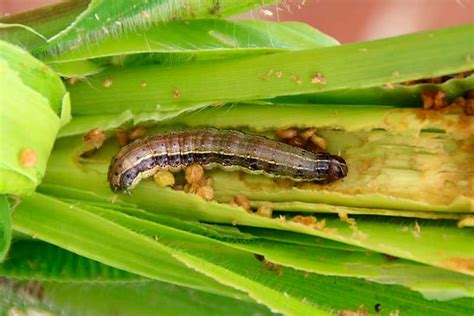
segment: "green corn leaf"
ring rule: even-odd
[[[224,283],[245,291],[252,297],[258,301],[262,301],[269,306],[278,306],[279,302],[274,300],[279,295],[275,292],[271,301],[267,295],[261,295],[268,290],[260,287],[247,278],[242,278],[242,274],[248,274],[249,268],[245,268],[246,259],[231,260],[232,256],[231,252],[225,251],[226,260],[218,258],[217,254],[223,243],[211,243],[210,252],[206,253],[205,241],[210,242],[209,239],[198,238],[189,236],[185,237],[180,237],[178,242],[176,231],[169,231],[149,222],[123,216],[122,214],[104,209],[85,207],[93,212],[150,236],[159,236],[159,241],[172,247],[177,247],[177,257],[196,269],[219,280]],[[387,270],[395,269],[399,270],[391,275],[401,274],[397,277],[406,274],[411,275],[415,278],[407,282],[422,288],[428,296],[441,298],[448,300],[458,295],[457,291],[468,291],[464,294],[473,297],[473,278],[464,278],[463,276],[449,273],[445,274],[427,270],[420,266],[417,272],[408,270],[418,268],[414,265],[403,271],[400,262],[391,267],[387,266]],[[259,245],[247,242],[236,248],[248,250],[254,253],[270,254],[270,258],[279,254],[287,264],[292,254],[297,254],[298,250],[293,246],[277,245],[267,242]],[[293,308],[301,308],[293,305],[292,294],[298,296],[305,292],[311,302],[311,291],[302,291],[306,283],[300,279],[298,289],[288,286],[288,290],[283,293],[287,304],[282,311],[289,314],[293,314]],[[311,258],[311,254],[318,257],[320,262],[325,255],[337,257],[335,252],[326,253],[316,250],[312,253],[310,249],[301,249],[296,263],[297,268],[301,269],[301,257]],[[285,272],[295,277],[290,269],[285,269],[280,278],[280,286],[284,286],[286,277]],[[352,258],[348,259],[347,253],[340,256],[347,258],[352,269],[356,268],[358,259]],[[446,276],[446,283],[436,290],[436,285],[433,289],[430,285],[441,281]],[[312,297],[313,301],[321,307],[328,304],[321,303],[321,298]],[[267,277],[257,275],[260,284],[268,282]],[[378,274],[380,278],[386,277],[390,278],[389,274],[382,272]],[[311,260],[308,260],[310,266],[319,265]],[[313,271],[307,267],[302,271]],[[328,262],[329,269],[335,268]],[[193,247],[192,239],[197,242]],[[368,257],[366,253],[359,257]],[[271,251],[273,245],[276,250]],[[324,281],[316,283],[322,285]],[[394,282],[386,279],[385,282]],[[343,272],[348,270],[344,267]],[[335,259],[338,263],[342,261]],[[388,302],[384,301],[384,306]],[[302,252],[306,255],[301,256]],[[421,276],[424,272],[425,277]]]
[[[106,67],[98,64],[88,60],[83,60],[79,61],[69,62],[64,63],[54,64],[48,64],[52,69],[62,77],[71,78],[68,82],[72,82],[78,78],[82,78],[90,75],[95,74],[103,70]]]
[[[43,7],[33,10],[9,16],[4,16],[0,18],[0,39],[20,46],[29,51],[46,44],[46,38],[50,38],[65,28],[73,22],[80,13],[86,9],[90,0],[67,0],[48,6]]]
[[[162,24],[136,37],[136,33],[121,33],[119,38],[113,37],[85,47],[81,46],[74,50],[68,51],[60,55],[44,56],[42,61],[50,61],[49,65],[64,77],[82,78],[97,73],[109,66],[134,66],[142,64],[159,63],[167,64],[184,63],[249,55],[265,54],[291,50],[304,49],[336,45],[336,41],[331,38],[304,24],[294,23],[278,23],[259,21],[237,21],[215,20],[198,20],[174,22]]]
[[[168,248],[151,239],[108,220],[99,217],[71,204],[67,204],[47,196],[36,194],[30,197],[25,197],[15,210],[13,214],[13,228],[18,231],[48,242],[89,258],[114,267],[143,276],[220,294],[235,297],[244,297],[238,292],[231,290],[211,279],[189,269],[174,258]]]
[[[107,209],[73,207],[73,212],[84,218],[90,217],[82,210],[94,213],[95,222],[110,221],[123,228],[121,233],[115,230],[115,238],[119,241],[126,230],[139,231],[141,235],[153,237],[163,249],[169,248],[175,258],[189,266],[226,284],[245,291],[252,297],[269,306],[275,311],[281,311],[290,315],[313,314],[326,314],[331,310],[357,309],[360,305],[373,306],[375,302],[383,304],[387,309],[393,310],[397,309],[415,312],[422,301],[423,307],[436,314],[450,313],[457,316],[471,301],[464,299],[440,303],[425,301],[418,295],[403,289],[372,284],[371,287],[377,287],[378,291],[366,292],[351,292],[350,288],[362,286],[367,283],[351,279],[337,279],[309,274],[305,277],[304,273],[290,269],[282,268],[283,273],[279,276],[273,272],[262,272],[262,263],[255,259],[253,254],[230,248],[208,239],[173,229],[147,221],[138,219]],[[32,225],[35,217],[49,214],[48,219],[52,218],[51,209],[42,211],[41,207],[33,214],[20,206],[15,213],[16,229],[29,234],[34,230],[36,239],[46,238],[56,242],[52,237],[50,224],[58,226],[49,220],[43,221],[44,225],[40,227]],[[62,226],[76,225],[77,229],[68,233],[79,238],[84,221],[71,220],[70,207],[53,210],[63,214]],[[342,291],[354,294],[343,299],[327,299]],[[89,229],[82,234],[86,238],[91,238]],[[40,202],[52,201],[50,198],[41,197]],[[143,249],[136,243],[136,251]],[[96,247],[89,247],[88,253]],[[72,239],[69,245],[76,244]],[[176,275],[178,279],[183,277]]]
[[[0,153],[0,192],[18,194],[31,193],[40,182],[44,174],[48,158],[58,129],[68,121],[69,98],[58,76],[45,65],[34,58],[20,48],[5,42],[0,42],[0,68],[2,73],[0,85],[0,130]]]
[[[471,58],[474,54],[472,47],[464,45],[470,38],[473,30],[472,24],[448,29],[414,34],[369,42],[263,56],[229,59],[192,64],[178,65],[171,67],[164,65],[150,65],[108,70],[88,78],[87,82],[80,82],[68,87],[74,104],[72,112],[77,115],[94,115],[115,114],[130,110],[134,113],[182,111],[217,103],[277,97],[283,95],[294,95],[329,91],[375,87],[388,83],[393,83],[465,71],[474,68],[474,63]],[[397,58],[387,60],[386,56],[393,54],[397,50]]]
[[[105,39],[111,36],[116,36],[121,33],[148,29],[159,23],[164,23],[174,20],[184,20],[200,18],[211,18],[231,15],[246,11],[262,4],[276,2],[272,0],[259,1],[253,0],[240,1],[232,0],[158,0],[136,1],[132,4],[126,0],[92,0],[86,10],[67,28],[50,39],[48,45],[42,47],[40,51],[48,51],[48,54],[60,54],[66,50],[73,49],[79,45],[87,46]]]
[[[14,313],[38,313],[50,315],[95,315],[100,316],[118,312],[128,315],[149,315],[159,313],[170,315],[174,314],[193,315],[215,315],[222,314],[232,311],[232,315],[248,315],[254,313],[261,315],[273,315],[268,309],[261,305],[251,302],[245,302],[227,297],[157,281],[146,280],[137,282],[97,283],[83,282],[25,281],[21,281],[9,279],[1,279],[0,292],[0,299],[3,303],[0,307],[0,313],[7,315]]]
[[[0,195],[0,263],[4,260],[6,256],[10,246],[12,235],[11,212],[9,204],[6,195]]]
[[[193,282],[199,283],[197,275],[191,271],[179,270],[176,265],[172,267],[170,261],[157,256],[169,255],[189,266],[191,262],[204,260],[193,255],[186,254],[192,244],[207,255],[211,252],[223,255],[228,258],[241,258],[248,262],[258,271],[259,266],[251,254],[243,257],[241,252],[221,246],[215,243],[206,250],[206,245],[202,244],[203,239],[189,234],[181,234],[177,231],[155,224],[133,219],[117,212],[113,212],[103,209],[97,214],[105,217],[103,219],[93,214],[88,215],[78,207],[73,207],[50,198],[38,194],[33,197],[23,201],[17,209],[14,215],[14,227],[21,232],[31,234],[36,238],[58,244],[64,247],[86,255],[92,255],[94,259],[103,262],[113,263],[114,257],[113,252],[128,251],[132,272],[160,279],[167,274],[166,281],[178,284],[197,285]],[[240,278],[247,283],[242,287],[236,287],[248,292],[255,288],[260,292],[268,292],[264,296],[265,302],[274,308],[295,314],[300,311],[307,312],[322,313],[318,307],[311,307],[310,303],[300,302],[293,298],[289,306],[283,302],[284,296],[282,292],[267,288],[257,282]],[[103,246],[98,246],[99,240],[94,241],[92,223],[102,230],[100,242],[107,241]],[[114,244],[107,240],[107,235],[113,236],[115,243],[122,243],[126,240],[128,247],[114,247],[112,252],[106,250]],[[199,287],[211,289],[212,279],[203,276],[199,279],[209,280]],[[171,239],[174,247],[170,248],[163,243],[162,238]],[[34,224],[38,216],[48,218],[39,226]],[[155,236],[154,240],[143,235],[145,230],[151,233]],[[212,269],[223,270],[214,263],[208,263]],[[145,244],[154,245],[155,251],[145,249]],[[128,268],[122,260],[120,268]],[[72,239],[65,239],[66,235],[77,237]],[[141,234],[132,232],[141,230]],[[87,220],[90,223],[86,229]],[[138,259],[134,253],[143,259]],[[143,245],[139,245],[139,239]]]
[[[127,55],[151,53],[170,53],[186,55],[188,60],[219,58],[252,54],[260,54],[292,50],[313,48],[336,45],[336,41],[305,24],[295,23],[277,23],[262,21],[231,21],[214,19],[212,20],[197,20],[172,22],[159,25],[137,36],[136,33],[120,33],[119,37],[111,36],[99,42],[80,46],[76,49],[66,51],[60,55],[46,56],[41,60],[52,63],[61,63],[89,59],[102,58],[99,63],[114,63],[113,59],[104,59],[104,57],[121,56],[120,64],[132,63]],[[147,55],[145,61],[153,62],[152,56]],[[41,57],[41,52],[35,52]],[[172,56],[167,58],[172,61]]]
[[[365,251],[361,248],[350,247],[319,238],[308,238],[302,243],[289,237],[287,232],[280,232],[279,240],[268,238],[261,238],[248,234],[243,234],[235,228],[228,229],[217,226],[204,226],[196,222],[190,222],[158,215],[132,208],[120,208],[121,211],[139,218],[217,240],[231,247],[263,255],[268,261],[296,269],[320,274],[362,278],[385,284],[399,284],[420,292],[429,299],[446,300],[461,297],[474,297],[474,277],[468,277],[464,275],[422,265],[397,258],[391,258],[385,255]]]
[[[21,280],[53,281],[64,282],[78,282],[82,283],[89,282],[107,283],[114,282],[134,282],[146,280],[140,276],[122,270],[116,269],[93,260],[87,259],[72,252],[67,251],[56,246],[35,240],[14,240],[7,258],[0,266],[0,276]]]

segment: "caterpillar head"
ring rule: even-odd
[[[339,156],[335,155],[331,155],[330,163],[328,171],[328,181],[331,182],[345,177],[348,173],[348,169],[347,164],[344,159]]]

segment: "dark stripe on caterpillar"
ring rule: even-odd
[[[127,191],[131,189],[142,179],[150,176],[160,169],[176,171],[195,163],[211,169],[215,164],[226,170],[233,170],[237,168],[250,173],[259,173],[267,176],[286,178],[296,181],[307,181],[319,183],[328,183],[346,176],[348,171],[346,163],[341,157],[327,153],[315,153],[261,136],[245,134],[241,132],[232,130],[200,129],[165,133],[138,140],[123,147],[112,160],[109,170],[108,178],[112,191]]]

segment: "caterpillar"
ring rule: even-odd
[[[112,159],[108,174],[108,181],[113,192],[120,191],[126,192],[136,186],[141,179],[151,176],[159,169],[177,171],[194,163],[199,164],[208,169],[217,165],[226,170],[233,170],[240,169],[249,173],[263,174],[272,177],[288,178],[294,181],[308,181],[318,183],[329,183],[346,176],[348,171],[347,165],[343,158],[325,152],[321,153],[315,153],[258,135],[250,135],[234,130],[220,130],[208,128],[204,129],[170,132],[160,134],[137,140],[123,147]]]

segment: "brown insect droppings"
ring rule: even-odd
[[[316,134],[317,130],[316,128],[308,128],[299,134],[299,135],[305,142],[312,136]]]
[[[273,272],[274,271],[281,276],[282,272],[281,270],[280,273],[281,271],[280,275],[277,270],[280,269],[278,265],[268,260],[263,256],[262,255],[263,259],[262,261],[264,265],[268,270]],[[283,296],[288,297],[288,295],[285,291]]]
[[[474,90],[472,90],[466,93],[467,99],[464,105],[464,113],[467,115],[474,115]]]
[[[415,229],[417,233],[421,233],[421,228],[417,221],[415,221]]]
[[[457,226],[460,228],[466,227],[470,227],[474,226],[474,216],[467,216],[462,219],[458,221]]]
[[[131,141],[135,141],[133,140],[139,139],[144,137],[146,133],[146,129],[142,126],[136,126],[128,132],[128,139]]]
[[[192,164],[185,169],[185,178],[187,182],[187,183],[191,184],[193,183],[197,183],[202,180],[202,179],[204,175],[204,170],[202,166],[198,164]]]
[[[109,78],[109,79],[104,80],[103,85],[106,89],[107,88],[111,87],[113,82],[112,79]]]
[[[327,83],[326,78],[320,73],[317,73],[313,74],[311,79],[311,83],[316,84],[323,84],[323,85]]]
[[[432,109],[436,110],[446,106],[448,105],[448,103],[446,99],[446,95],[444,92],[440,91],[424,91],[422,94],[423,104],[423,108],[427,110]]]
[[[350,225],[349,226],[349,227],[353,232],[351,237],[357,240],[366,240],[368,237],[368,235],[359,230],[357,224],[356,220],[353,218],[349,218],[346,212],[339,212],[338,214],[341,221],[345,222]]]
[[[302,224],[308,226],[314,225],[317,221],[317,218],[313,216],[307,216],[297,215],[291,219],[291,221]]]
[[[120,146],[124,146],[129,143],[128,133],[126,129],[122,128],[118,128],[115,134],[117,141]]]
[[[175,180],[174,176],[171,172],[164,170],[160,170],[152,177],[154,178],[154,182],[160,186],[161,187],[172,186],[175,184]]]
[[[457,98],[453,101],[451,102],[450,106],[454,106],[458,107],[463,108],[466,106],[467,100],[463,97],[459,97]]]
[[[299,132],[296,128],[289,128],[276,131],[277,136],[281,139],[286,143],[295,147],[303,148],[310,151],[315,152],[321,152],[326,150],[327,146],[326,141],[322,138],[316,135],[316,128],[309,128]]]
[[[268,271],[275,272],[278,276],[282,276],[283,275],[283,271],[279,265],[267,260],[266,260],[264,256],[259,254],[255,254],[256,259],[262,262],[264,266]]]
[[[213,185],[213,181],[212,178],[208,177],[202,177],[200,181],[197,183],[201,186],[211,186]]]
[[[358,312],[360,316],[367,316],[369,315],[368,311],[368,307],[367,309],[364,305],[360,305],[358,309]]]
[[[147,85],[147,83],[145,82],[141,82],[140,85],[141,88],[145,88]]]
[[[181,97],[181,91],[179,89],[175,88],[173,91],[173,96],[174,98],[178,98]]]
[[[211,178],[204,177],[204,170],[202,166],[198,164],[192,164],[185,169],[185,179],[187,183],[184,187],[184,191],[188,193],[193,193],[199,196],[208,202],[214,198],[214,191],[212,187],[213,182]]]
[[[337,316],[358,316],[360,315],[356,312],[349,310],[339,310],[341,311],[337,311]]]
[[[347,212],[343,211],[339,211],[338,214],[339,217],[341,221],[346,222],[347,222],[347,221],[349,218]]]
[[[327,144],[326,140],[316,135],[314,135],[310,137],[311,144],[312,142],[317,147],[323,150],[324,152],[327,148]]]
[[[288,128],[284,129],[278,129],[276,132],[276,136],[280,139],[284,140],[285,139],[290,139],[296,136],[297,136],[297,130],[294,128]]]
[[[368,313],[369,312],[365,313],[364,312],[359,310],[355,311],[349,310],[340,310],[337,312],[337,316],[369,316]]]
[[[313,225],[313,228],[319,230],[323,230],[327,232],[332,231],[334,230],[330,229],[326,229],[326,220],[324,219],[318,222]]]
[[[268,72],[259,79],[263,80],[269,80],[271,75],[272,75],[274,71],[275,70],[271,69],[267,71]]]
[[[191,193],[195,194],[196,193],[198,188],[199,188],[199,185],[196,183],[189,184],[189,183],[185,185],[183,190],[187,193]]]
[[[338,215],[341,221],[346,223],[350,225],[351,227],[351,229],[356,230],[357,228],[357,224],[354,218],[349,218],[348,214],[346,212],[342,211],[338,213]]]
[[[315,143],[310,141],[305,144],[304,149],[315,153],[323,152],[326,150],[324,149]],[[324,139],[323,140],[324,142]]]
[[[391,90],[394,89],[394,85],[391,83],[385,83],[385,85],[384,85],[387,89]]]
[[[69,85],[73,85],[81,79],[78,77],[70,77],[72,78],[68,78],[66,81]]]
[[[421,233],[421,228],[417,221],[415,221],[414,229],[413,234],[413,235],[415,238],[419,238]]]
[[[26,148],[21,151],[19,158],[20,165],[24,168],[31,168],[35,166],[37,162],[37,158],[38,159],[36,150],[31,148]]]
[[[87,144],[94,147],[95,148],[100,148],[103,144],[106,138],[106,136],[104,132],[101,128],[96,128],[91,130],[83,136],[83,141]]]
[[[299,85],[303,82],[299,79],[299,77],[293,74],[289,76],[289,80],[294,81]]]
[[[273,210],[272,210],[271,206],[267,205],[262,205],[258,207],[256,214],[257,215],[264,217],[266,217],[271,218]]]
[[[337,311],[337,316],[369,316],[368,311],[362,304],[357,311],[349,310],[341,310]]]
[[[239,194],[232,199],[231,204],[242,207],[243,208],[248,211],[250,211],[251,205],[249,200],[248,199],[248,198],[241,194]]]
[[[202,198],[207,201],[209,201],[213,199],[214,197],[214,192],[212,187],[210,186],[199,186],[196,191],[196,195],[200,196]]]

